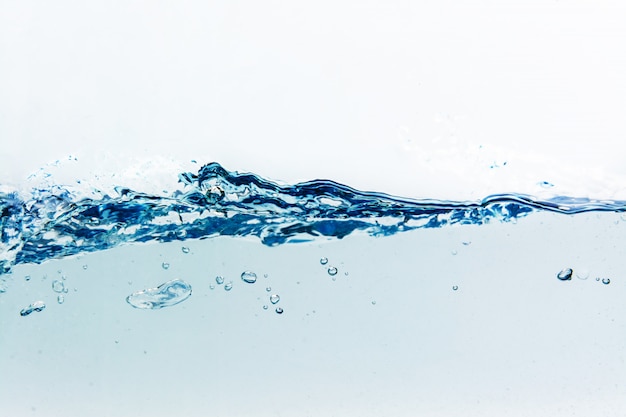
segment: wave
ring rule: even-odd
[[[365,192],[328,180],[314,180],[291,185],[281,185],[250,173],[229,172],[216,162],[202,166],[197,173],[185,172],[178,175],[180,188],[161,196],[121,187],[109,194],[93,189],[88,195],[78,189],[61,185],[54,185],[33,189],[23,196],[16,192],[0,193],[0,273],[8,273],[15,264],[41,263],[47,260],[112,248],[124,244],[143,242],[164,242],[225,236],[254,236],[267,246],[308,241],[321,238],[342,238],[354,232],[362,232],[374,236],[385,236],[421,228],[437,228],[458,224],[481,225],[493,221],[510,222],[538,211],[572,214],[594,211],[626,212],[626,202],[559,196],[543,200],[528,195],[514,194],[491,195],[479,201],[472,202],[400,198],[377,192]]]

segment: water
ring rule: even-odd
[[[468,415],[590,415],[624,415],[626,392],[626,259],[624,202],[557,196],[543,200],[512,194],[487,197],[481,202],[465,202],[398,199],[379,193],[363,193],[330,181],[315,181],[283,187],[254,175],[229,172],[212,163],[194,174],[180,174],[181,183],[159,196],[121,188],[112,196],[58,186],[2,196],[2,293],[0,297],[0,374],[12,376],[0,389],[0,402],[8,415],[256,415]],[[156,401],[164,392],[176,401]]]

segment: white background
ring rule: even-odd
[[[164,156],[178,163],[218,161],[231,170],[250,171],[284,182],[328,177],[361,188],[417,197],[477,198],[491,192],[539,192],[537,181],[552,181],[555,193],[615,198],[626,195],[623,185],[626,96],[626,10],[622,2],[540,1],[511,2],[317,1],[313,2],[89,1],[4,1],[0,3],[0,177],[5,185],[22,183],[28,174],[50,162],[73,154],[85,163],[82,170],[113,171]]]

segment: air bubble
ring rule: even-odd
[[[268,310],[269,306],[268,308],[268,305],[263,305],[263,309],[266,310]]]
[[[213,290],[215,289],[215,285],[214,284],[210,284],[209,287],[212,291]]]
[[[155,288],[151,288],[135,292],[127,297],[126,300],[132,307],[140,309],[159,309],[172,306],[184,301],[191,296],[192,292],[191,286],[185,282],[179,279],[175,279],[164,283]]]
[[[596,281],[600,281],[600,278],[598,277],[595,278]]]
[[[30,281],[31,277],[30,275],[27,275],[24,277],[26,281]]]
[[[606,285],[610,284],[610,282],[611,282],[609,278],[603,278],[602,281],[602,283]]]
[[[274,294],[270,296],[270,302],[273,304],[277,304],[280,300],[280,296],[276,294]]]
[[[188,254],[190,251],[189,247],[187,247],[183,246],[181,249],[183,253]]]
[[[162,263],[162,268],[165,270],[169,269],[170,265],[169,263],[165,262]]]
[[[451,253],[453,256],[458,254],[457,250],[452,250]]]
[[[224,282],[224,278],[221,276],[216,276],[215,280],[218,285],[222,285]]]
[[[543,188],[551,188],[555,185],[547,181],[543,181],[538,184]]]
[[[64,292],[65,288],[65,286],[63,282],[59,280],[54,280],[52,283],[52,288],[54,292],[60,293]]]
[[[65,300],[65,297],[63,295],[59,295],[58,294],[57,299],[58,304],[63,304]]]
[[[88,265],[86,264],[85,264],[82,266],[83,270],[87,270],[88,269]]]
[[[232,281],[229,281],[229,282],[225,284],[224,288],[226,291],[230,291],[232,289],[233,285]]]
[[[328,262],[328,258],[324,257],[323,256],[320,260],[320,264],[322,265],[326,265]]]
[[[576,276],[578,279],[585,280],[589,277],[589,271],[587,270],[579,270],[576,272]]]
[[[23,309],[20,311],[20,315],[24,317],[29,315],[34,312],[40,312],[44,310],[46,306],[44,302],[42,301],[36,301],[28,306],[27,308]]]
[[[246,271],[241,274],[241,278],[244,282],[249,283],[251,284],[256,282],[257,278],[257,276],[254,272],[248,271]]]
[[[269,292],[271,292],[271,287],[267,286],[269,287],[266,287],[266,291]]]
[[[557,278],[562,281],[571,280],[572,275],[573,271],[571,268],[567,268],[562,270],[557,274]]]
[[[455,291],[457,291],[459,287],[456,285],[455,285],[451,288]]]
[[[338,269],[336,267],[330,266],[327,271],[330,276],[334,276],[338,273]]]
[[[282,314],[284,310],[280,307],[277,307],[279,308],[275,308],[277,309],[275,310],[277,314]]]
[[[376,305],[377,302],[374,300],[372,300],[371,303],[372,305]]]

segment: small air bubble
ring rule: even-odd
[[[453,256],[458,254],[457,250],[452,250],[451,253]]]
[[[187,247],[183,246],[181,249],[183,253],[188,254],[190,251],[189,247]]]
[[[211,290],[215,289],[215,285],[214,284],[210,284],[209,287]]]
[[[269,287],[266,287],[266,291],[269,292],[271,292],[271,287],[267,286]]]
[[[610,282],[611,282],[609,278],[603,278],[602,281],[602,283],[606,285],[610,284]]]
[[[372,300],[371,303],[372,305],[376,305],[376,301],[374,300]]]
[[[270,296],[270,302],[273,304],[277,304],[280,300],[280,296],[276,294],[274,294]]]
[[[327,271],[330,276],[334,276],[338,273],[338,269],[336,267],[330,266]]]
[[[233,286],[232,282],[229,282],[225,284],[224,288],[226,291],[230,291],[231,290]]]
[[[459,287],[456,285],[455,285],[451,288],[455,291],[457,291]]]
[[[551,188],[555,185],[547,181],[543,181],[538,184],[543,188]]]
[[[24,277],[26,281],[30,281],[31,277],[30,275],[27,275]]]
[[[571,280],[572,275],[573,271],[571,268],[567,268],[562,270],[557,274],[557,278],[562,281]]]
[[[269,306],[268,308],[268,305],[263,305],[263,309],[266,310],[268,310]]]
[[[462,244],[465,246],[467,246],[471,244],[471,241],[467,240],[469,241],[462,241]]]
[[[29,315],[34,312],[40,312],[44,310],[46,306],[44,302],[42,301],[37,301],[27,306],[29,307],[25,308],[20,311],[20,315],[24,317]]]
[[[251,284],[256,282],[257,278],[257,276],[254,272],[248,271],[246,271],[241,274],[241,278],[244,282],[249,283]]]
[[[162,264],[162,268],[165,270],[169,269],[170,268],[170,264],[166,262],[163,262]]]
[[[54,292],[60,293],[64,292],[65,288],[65,286],[63,282],[59,280],[54,280],[52,283],[52,288]]]
[[[277,309],[275,310],[277,314],[282,314],[284,310],[280,307],[277,307],[279,308],[275,308]]]
[[[268,278],[268,274],[267,273],[263,275],[265,277],[263,278]]]
[[[328,262],[328,258],[324,257],[323,256],[320,260],[320,264],[322,265],[326,265]]]
[[[344,275],[347,276],[349,275],[349,272],[345,272]]]
[[[88,265],[86,264],[85,264],[82,266],[83,270],[87,270],[88,269]]]
[[[57,300],[58,304],[63,304],[65,300],[65,297],[62,295],[58,295]]]
[[[224,282],[224,278],[221,276],[216,276],[215,280],[218,285],[222,285]]]
[[[579,270],[576,272],[576,276],[578,279],[585,280],[589,277],[589,271],[587,270]]]
[[[596,281],[600,281],[600,278],[598,277],[595,278]]]

